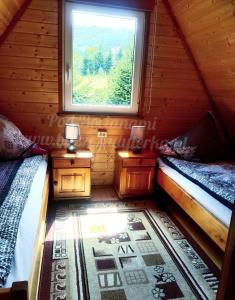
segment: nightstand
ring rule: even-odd
[[[156,162],[157,155],[152,152],[143,150],[141,154],[135,154],[130,151],[122,151],[116,151],[115,170],[114,187],[120,198],[130,197],[137,196],[145,196],[150,194],[153,192],[154,184],[154,178]]]
[[[91,183],[91,163],[92,153],[87,150],[80,150],[75,153],[68,153],[66,150],[54,149],[51,154],[52,161],[53,179],[53,185],[54,199],[57,200],[67,198],[86,198],[90,197]]]

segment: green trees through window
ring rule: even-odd
[[[136,20],[124,18],[99,15],[95,16],[87,14],[85,15],[77,11],[73,12],[73,32],[72,63],[73,67],[72,78],[72,104],[100,105],[107,105],[130,106],[131,102],[132,87],[133,69],[135,50]]]

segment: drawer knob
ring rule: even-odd
[[[75,162],[74,159],[71,159],[70,161],[71,165],[74,165]]]
[[[53,184],[56,185],[58,184],[58,181],[53,181]]]

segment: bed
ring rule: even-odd
[[[224,192],[229,195],[215,195],[212,187],[211,191],[206,188],[203,188],[203,184],[193,175],[189,176],[189,174],[179,167],[182,161],[186,166],[191,167],[190,163],[194,165],[198,163],[187,162],[174,158],[163,158],[158,160],[157,182],[171,197],[209,236],[224,252],[226,243],[235,195],[235,161],[226,164],[226,168],[231,165],[226,179],[229,183]],[[204,164],[205,168],[209,169],[216,167],[220,168],[221,164],[212,163],[214,164]],[[228,203],[222,201],[224,197],[229,199]],[[209,186],[209,183],[204,185]],[[198,164],[199,165],[203,166],[203,164]]]
[[[13,256],[11,260],[11,265],[9,275],[7,274],[6,280],[0,280],[1,287],[0,290],[0,299],[28,299],[32,300],[36,298],[39,281],[39,277],[45,231],[45,223],[47,207],[49,187],[49,174],[47,170],[47,156],[37,155],[32,157],[26,158],[21,160],[27,163],[25,169],[29,174],[25,181],[30,181],[27,194],[26,200],[18,226],[17,236]],[[19,182],[17,181],[21,170],[23,173],[23,162],[16,171],[11,181],[10,186],[4,197],[6,197],[14,199],[16,194],[20,197],[21,195],[22,189],[15,193],[14,190],[14,184],[20,186]],[[3,264],[1,254],[0,255],[0,273],[2,272]],[[35,171],[30,171],[31,164],[35,166]],[[2,205],[0,205],[1,219],[3,214]],[[0,165],[5,164],[5,168],[9,162],[1,162]],[[3,235],[4,229],[1,229],[1,240]],[[23,186],[26,184],[24,181]]]

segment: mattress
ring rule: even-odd
[[[229,227],[230,222],[232,213],[232,211],[216,199],[209,194],[196,184],[191,181],[185,177],[176,170],[167,165],[159,158],[158,160],[159,168],[168,176],[172,179],[179,185],[191,196],[197,201],[208,211],[226,226]]]
[[[33,251],[36,234],[40,216],[41,205],[44,183],[46,175],[47,167],[47,162],[46,158],[42,160],[33,180],[28,198],[26,202],[24,210],[20,221],[15,250],[15,255],[12,264],[11,271],[7,279],[6,283],[4,287],[11,287],[13,282],[18,281],[26,281],[29,279],[32,269]]]

